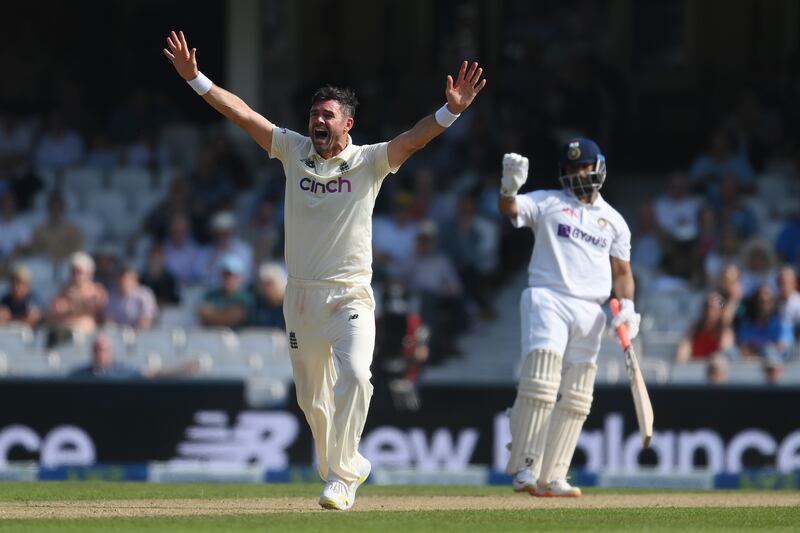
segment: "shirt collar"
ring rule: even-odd
[[[351,136],[347,133],[347,144],[345,148],[338,154],[330,159],[331,160],[339,159],[343,161],[347,161],[351,157],[355,150]],[[308,156],[309,160],[310,159],[314,158],[322,160],[322,158],[316,150],[314,146],[312,141]]]

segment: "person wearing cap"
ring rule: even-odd
[[[221,282],[219,288],[213,289],[206,293],[198,310],[198,318],[203,326],[217,326],[233,328],[237,328],[246,324],[248,312],[252,306],[252,297],[243,287],[242,275],[245,269],[242,259],[235,255],[225,255],[220,260]]]
[[[513,476],[513,490],[537,496],[575,497],[581,496],[581,490],[567,482],[567,472],[584,423],[591,409],[598,355],[607,320],[602,305],[613,291],[621,301],[621,310],[612,322],[613,326],[625,325],[631,338],[637,337],[641,317],[634,309],[634,280],[630,264],[631,233],[623,217],[602,198],[599,191],[606,178],[606,159],[595,142],[578,137],[565,143],[560,149],[559,174],[560,189],[517,194],[527,180],[529,163],[526,157],[512,153],[504,155],[499,204],[499,210],[516,227],[528,227],[534,232],[535,242],[529,266],[528,286],[521,295],[522,360],[517,397],[510,412],[511,446],[506,472]]]
[[[147,329],[151,327],[158,313],[158,308],[154,294],[150,288],[140,284],[138,272],[133,265],[127,264],[122,267],[119,273],[115,290],[110,294],[106,316],[107,320],[111,323],[136,329]]]
[[[47,320],[50,326],[47,343],[49,347],[61,342],[70,340],[77,335],[84,336],[93,333],[103,320],[108,298],[106,289],[100,284],[94,281],[95,264],[93,259],[86,252],[77,252],[70,257],[70,277],[67,283],[51,302],[47,312]]]
[[[445,78],[446,104],[388,142],[356,146],[348,132],[354,127],[357,99],[353,90],[329,86],[320,88],[312,96],[306,135],[278,127],[235,95],[218,86],[198,70],[196,49],[190,48],[183,32],[171,32],[163,51],[178,73],[207,103],[250,135],[272,157],[281,161],[286,178],[285,197],[285,256],[289,278],[284,306],[297,399],[314,434],[318,472],[326,483],[318,503],[325,508],[344,511],[352,508],[357,488],[370,476],[370,462],[357,451],[373,391],[370,368],[375,344],[375,303],[370,284],[372,276],[372,212],[384,178],[396,172],[406,160],[444,132],[466,110],[487,83],[477,62],[464,61],[457,75]]]
[[[438,229],[434,221],[426,220],[419,224],[415,242],[415,250],[413,256],[404,268],[402,277],[406,285],[419,296],[422,321],[431,327],[430,347],[431,351],[430,363],[438,363],[447,356],[458,355],[459,351],[452,341],[467,328],[469,319],[467,315],[463,283],[451,259],[438,248]]]
[[[283,304],[287,281],[285,270],[279,263],[267,262],[261,265],[258,271],[258,278],[253,289],[253,304],[250,310],[248,321],[248,326],[276,328],[285,330],[286,326],[283,311]]]
[[[238,257],[242,266],[239,276],[246,285],[252,278],[253,252],[251,246],[236,235],[236,220],[234,214],[229,211],[223,211],[216,214],[211,220],[212,242],[208,252],[208,264],[206,278],[206,284],[212,286],[219,286],[222,269],[222,258],[230,256]]]
[[[35,328],[41,321],[43,307],[40,300],[30,287],[31,275],[30,270],[23,266],[16,266],[11,269],[9,278],[10,284],[9,290],[0,300],[0,324],[15,323],[22,323]]]

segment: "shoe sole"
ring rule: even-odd
[[[328,510],[345,511],[349,509],[349,507],[341,507],[339,502],[329,498],[322,498],[319,503],[321,507]]]
[[[551,492],[541,492],[536,491],[532,492],[533,496],[551,498],[549,497],[558,498],[576,498],[581,496],[581,492],[575,493],[556,494]]]
[[[525,487],[521,488],[513,487],[514,492],[517,493],[525,493],[529,494],[533,496],[535,495],[535,488],[533,487]]]

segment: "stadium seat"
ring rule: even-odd
[[[215,361],[225,358],[231,358],[236,359],[239,354],[239,340],[237,335],[234,331],[227,328],[195,328],[186,330],[186,339],[185,354],[190,357],[195,357],[204,354],[211,355]]]
[[[151,191],[153,179],[153,175],[145,169],[132,167],[122,167],[114,170],[110,176],[111,189],[117,191],[130,198],[134,198],[143,192]]]
[[[683,363],[673,364],[671,368],[670,382],[674,384],[703,384],[707,382],[706,369],[707,363],[703,362],[689,362]]]

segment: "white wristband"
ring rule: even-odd
[[[198,76],[191,80],[186,82],[194,89],[197,94],[202,96],[208,92],[213,87],[213,82],[201,72],[198,72]]]
[[[437,123],[441,126],[445,128],[450,127],[461,114],[452,114],[447,107],[447,103],[441,107],[441,108],[437,110],[434,116]]]

